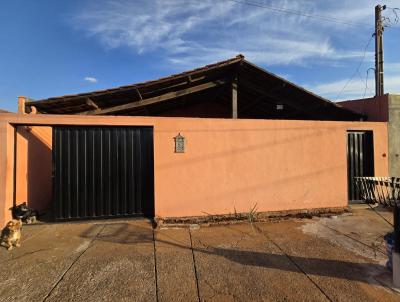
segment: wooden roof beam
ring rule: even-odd
[[[93,108],[91,109],[99,109],[99,107],[92,99],[88,98],[86,100],[86,104],[91,107]]]
[[[166,93],[161,95],[141,100],[143,101],[137,101],[102,109],[101,108],[87,111],[79,113],[77,114],[84,115],[101,115],[121,112],[122,111],[130,110],[170,100],[179,97],[198,92],[208,89],[220,86],[228,83],[228,80],[224,79],[208,82],[180,90]]]

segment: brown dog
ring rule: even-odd
[[[12,250],[13,246],[20,247],[21,241],[21,234],[22,222],[23,221],[14,219],[10,221],[9,221],[4,229],[3,228],[1,239],[1,245],[5,246],[8,250]]]

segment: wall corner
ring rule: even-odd
[[[389,176],[400,177],[400,94],[388,94],[388,109],[389,113],[388,124],[388,149],[389,171]]]
[[[13,192],[14,166],[13,168],[14,160],[14,127],[7,122],[0,122],[0,228],[4,227],[7,221],[8,221],[12,218],[10,208],[13,204]]]

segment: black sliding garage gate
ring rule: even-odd
[[[54,215],[56,220],[61,220],[108,217],[139,216],[154,217],[154,190],[153,127],[101,127],[55,126],[53,130],[53,155]]]

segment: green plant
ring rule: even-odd
[[[257,208],[257,202],[250,210],[247,215],[248,217],[248,219],[251,224],[255,221],[256,221],[258,215]]]

